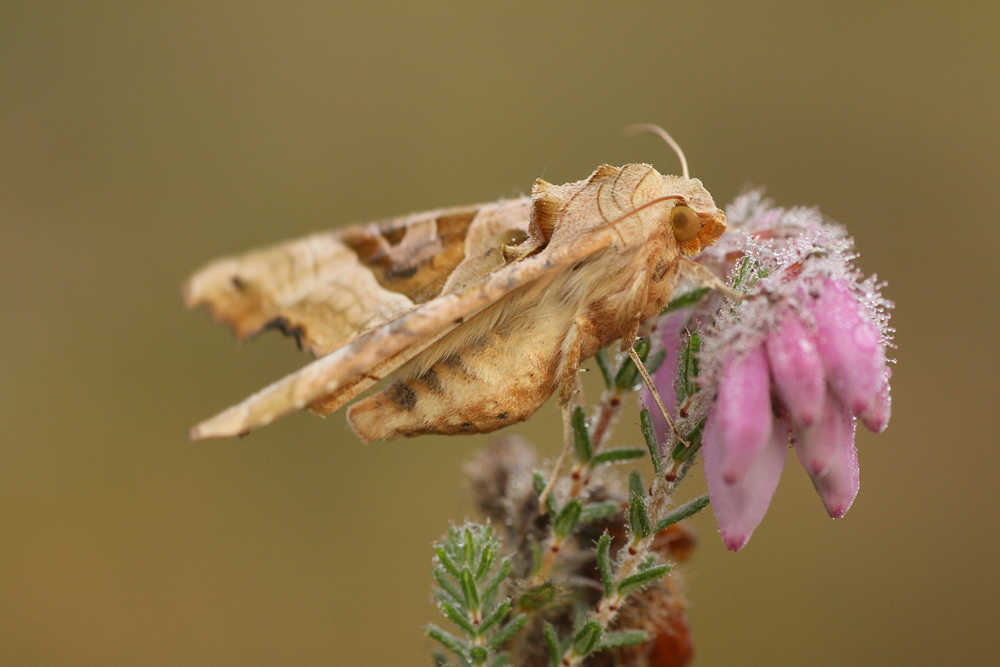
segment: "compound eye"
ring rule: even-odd
[[[675,237],[679,242],[686,242],[696,237],[701,227],[701,223],[698,214],[691,208],[687,206],[679,205],[672,208],[670,212],[670,219]]]

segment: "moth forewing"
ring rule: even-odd
[[[383,289],[394,285],[390,279],[402,278],[411,291],[422,287],[411,278],[431,279],[439,293],[384,321],[380,321],[324,356],[193,429],[192,438],[234,435],[264,424],[295,409],[312,406],[324,412],[337,407],[390,373],[397,374],[390,386],[352,406],[347,417],[365,441],[426,433],[486,432],[527,418],[559,387],[573,379],[580,362],[617,339],[631,343],[638,322],[656,314],[668,300],[677,279],[677,259],[715,241],[725,227],[724,218],[698,180],[663,176],[647,165],[627,165],[621,168],[603,166],[585,180],[560,186],[537,182],[530,199],[456,210],[467,212],[447,219],[438,212],[414,215],[391,239],[374,237],[352,247]],[[701,220],[697,235],[682,241],[671,232],[668,211],[679,203],[691,208]],[[266,273],[254,283],[241,274],[216,280],[251,294],[267,281]],[[451,220],[452,237],[436,244],[430,234],[442,220]],[[520,232],[523,240],[513,247],[506,244],[510,232]],[[460,256],[454,230],[465,229]],[[336,277],[321,284],[350,282],[344,277]],[[312,275],[324,274],[327,267],[316,267]]]

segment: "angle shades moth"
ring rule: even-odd
[[[184,296],[187,307],[202,307],[243,341],[270,326],[292,335],[318,359],[191,429],[191,439],[239,435],[300,408],[328,415],[386,378],[387,386],[353,404],[346,413],[351,426],[365,442],[431,433],[484,433],[527,419],[556,391],[564,408],[570,401],[581,362],[617,340],[630,350],[640,322],[657,315],[669,300],[680,276],[694,263],[687,259],[715,242],[725,229],[725,216],[699,180],[689,177],[683,155],[665,132],[653,127],[677,150],[683,165],[683,176],[663,175],[647,164],[601,165],[586,179],[558,186],[536,179],[529,196],[492,203],[429,211],[317,234],[209,263],[185,282]]]

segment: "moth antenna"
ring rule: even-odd
[[[686,158],[678,143],[664,130],[659,126],[652,124],[635,124],[626,128],[626,136],[634,136],[648,132],[656,134],[659,136],[672,148],[679,158],[682,166],[682,174],[685,179],[690,179]]]

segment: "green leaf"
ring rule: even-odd
[[[464,561],[467,565],[473,563],[475,559],[475,547],[476,547],[471,529],[467,526],[464,531],[463,553],[464,557]]]
[[[568,501],[553,523],[553,531],[557,537],[565,537],[571,533],[579,521],[582,508],[581,502],[577,499]]]
[[[583,506],[580,516],[579,523],[587,523],[600,520],[611,516],[617,512],[619,507],[618,503],[609,501],[601,503],[591,503]]]
[[[703,495],[676,508],[663,517],[657,524],[655,531],[657,532],[664,529],[680,521],[688,518],[699,512],[709,504],[709,495]]]
[[[660,565],[636,573],[622,580],[618,587],[618,593],[623,596],[627,596],[632,592],[642,588],[658,580],[667,574],[670,570],[670,566],[666,565]]]
[[[511,660],[509,654],[505,653],[499,653],[493,660],[490,664],[490,667],[506,667],[511,664]]]
[[[438,545],[435,549],[435,553],[439,561],[449,574],[457,580],[460,578],[459,570],[450,556],[442,545]]]
[[[485,664],[489,657],[489,651],[485,646],[475,645],[470,648],[469,653],[471,662],[475,665],[480,665]]]
[[[625,647],[644,643],[649,640],[649,635],[645,631],[639,630],[628,630],[630,631],[610,632],[605,634],[596,650],[601,650]]]
[[[646,370],[653,377],[660,368],[665,360],[666,354],[665,350],[659,350],[649,355],[649,356],[645,362]]]
[[[636,471],[631,471],[629,478],[629,488],[632,494],[640,496],[644,496],[646,491],[642,482],[640,474]]]
[[[617,463],[641,458],[645,456],[646,450],[639,448],[626,448],[617,448],[605,450],[594,456],[591,460],[592,466],[608,463]]]
[[[620,368],[615,378],[615,386],[621,390],[631,390],[641,381],[638,369],[630,357],[624,359]],[[641,361],[645,361],[650,349],[650,341],[646,338],[638,338],[634,344],[634,348],[637,355]]]
[[[493,650],[497,650],[518,633],[529,620],[527,615],[522,613],[517,616],[491,637],[489,641],[489,647]]]
[[[696,380],[699,373],[698,360],[698,355],[701,345],[701,338],[699,332],[695,331],[690,334],[680,356],[680,373],[676,389],[677,405],[680,406],[698,390]]]
[[[650,411],[647,407],[643,407],[640,413],[640,424],[642,433],[647,445],[655,471],[657,475],[661,473],[662,465],[662,457]]]
[[[638,537],[643,538],[651,534],[651,523],[643,497],[633,493],[630,498],[630,524],[633,534]]]
[[[604,379],[605,383],[607,389],[611,389],[613,385],[613,378],[612,363],[609,357],[606,349],[601,349],[596,353],[594,357]]]
[[[438,601],[438,605],[443,614],[470,637],[477,634],[475,628],[469,619],[448,601],[442,599]]]
[[[511,602],[510,598],[506,598],[494,607],[494,608],[479,625],[479,633],[483,634],[492,626],[505,618],[511,609]]]
[[[556,630],[548,621],[543,621],[543,635],[547,646],[549,650],[550,662],[550,667],[558,667],[560,662],[562,653]]]
[[[540,496],[546,485],[547,481],[545,477],[541,472],[536,470],[532,472],[533,480],[533,487],[537,496]],[[546,497],[546,507],[550,516],[556,514],[556,508],[555,493],[553,492]]]
[[[505,653],[499,653],[495,657],[490,664],[490,667],[506,667],[511,664],[511,660],[509,654]]]
[[[706,287],[693,289],[671,300],[661,312],[662,315],[684,308],[694,305],[704,298],[711,290],[711,288]]]
[[[545,583],[540,585],[530,588],[522,594],[518,601],[519,607],[528,610],[534,610],[545,606],[551,602],[555,597],[557,590],[553,584],[549,583]]]
[[[434,567],[432,571],[437,582],[440,586],[443,593],[451,597],[453,603],[460,604],[463,597],[448,579],[445,570],[441,567]]]
[[[443,646],[457,655],[463,657],[465,656],[466,648],[464,642],[437,626],[433,624],[428,624],[424,631],[428,636],[437,641]]]
[[[482,592],[482,599],[489,600],[497,591],[501,583],[507,579],[511,570],[511,561],[510,557],[505,557],[501,562],[500,566],[496,574],[485,587]]]
[[[593,451],[593,446],[590,434],[586,422],[586,414],[583,407],[577,406],[573,410],[571,416],[571,423],[574,434],[574,442],[576,455],[579,460],[584,463],[590,461]]]
[[[462,590],[467,609],[472,610],[477,610],[480,606],[479,593],[476,585],[475,578],[471,571],[468,567],[464,567],[461,574],[461,582]]]
[[[438,649],[435,649],[432,653],[432,663],[433,667],[443,667],[448,666],[451,664],[444,653]]]
[[[704,428],[705,420],[703,417],[691,432],[686,435],[684,439],[688,444],[681,442],[676,443],[671,452],[671,458],[678,463],[683,463],[691,460],[700,449],[702,435]]]
[[[487,543],[482,552],[479,564],[474,578],[479,582],[488,573],[489,569],[492,565],[495,557],[495,546],[491,543]]]
[[[573,640],[573,649],[579,655],[586,656],[592,653],[597,646],[602,634],[602,628],[600,623],[595,619],[590,619],[576,635]]]
[[[614,583],[609,553],[611,538],[606,530],[598,540],[596,552],[597,563],[604,589],[605,597],[612,595]]]

